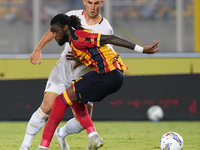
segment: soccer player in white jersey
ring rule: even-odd
[[[56,64],[51,73],[48,79],[46,86],[43,100],[40,106],[33,114],[30,119],[28,123],[27,128],[23,142],[19,150],[28,150],[35,135],[39,132],[43,125],[46,119],[49,115],[51,111],[55,98],[59,95],[71,85],[71,80],[76,79],[90,70],[86,66],[82,65],[74,69],[75,61],[71,61],[66,59],[66,55],[72,50],[67,42],[59,60]],[[107,20],[100,15],[100,9],[104,2],[104,0],[82,0],[85,6],[85,10],[76,10],[65,13],[68,15],[75,15],[79,17],[84,28],[93,30],[95,32],[106,34],[113,34],[113,30]],[[83,128],[76,118],[71,118],[63,127],[56,130],[55,135],[59,142],[61,150],[69,150],[69,147],[66,141],[65,137],[70,134],[82,132]],[[47,31],[30,56],[30,60],[32,64],[41,64],[41,51],[44,46],[53,39],[53,32]],[[89,103],[87,106],[90,116],[92,116],[93,104]]]

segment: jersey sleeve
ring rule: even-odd
[[[105,34],[108,35],[113,35],[114,33],[113,29],[110,25],[107,29]]]
[[[81,30],[76,30],[74,35],[73,33],[72,36],[73,46],[80,50],[94,47],[100,47],[100,40],[101,34],[99,33],[92,33]]]
[[[104,22],[102,28],[102,34],[109,35],[113,35],[114,33],[113,29],[107,20],[104,18]]]

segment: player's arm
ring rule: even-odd
[[[35,65],[35,64],[39,64],[40,66],[41,62],[41,51],[43,47],[53,39],[53,34],[49,29],[44,35],[38,44],[35,48],[33,52],[31,53],[30,58],[30,62]]]
[[[158,43],[159,45],[160,40],[156,42],[154,40],[153,45],[147,46],[143,46],[143,47],[136,44],[120,37],[118,37],[114,35],[101,35],[100,40],[100,46],[107,44],[112,44],[116,46],[119,46],[127,48],[135,51],[138,52],[144,53],[151,54],[158,52],[159,50]]]
[[[68,51],[67,55],[66,53],[66,58],[67,60],[71,60],[75,61],[74,67],[73,68],[75,69],[80,66],[83,65],[79,59],[77,58],[75,58],[74,53],[72,51]]]

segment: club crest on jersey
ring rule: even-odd
[[[47,88],[47,89],[50,88],[51,84],[52,83],[48,83]]]
[[[117,61],[118,61],[119,55],[120,54],[117,55],[113,58]]]

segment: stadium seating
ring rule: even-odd
[[[20,8],[26,1],[27,0],[0,0],[0,18],[1,18],[7,14],[10,13],[16,13]]]

